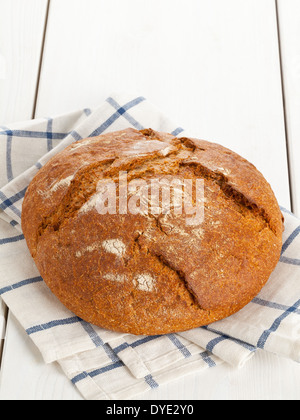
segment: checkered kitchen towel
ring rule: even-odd
[[[87,323],[66,309],[49,290],[41,278],[29,253],[20,226],[22,202],[27,187],[34,175],[51,157],[70,144],[83,138],[130,127],[140,129],[148,127],[161,131],[171,132],[175,135],[189,135],[181,128],[176,126],[144,98],[134,98],[123,95],[112,95],[99,109],[92,111],[88,109],[59,117],[36,120],[0,128],[0,295],[42,353],[46,363],[58,362],[68,377],[86,399],[128,399],[192,372],[216,366],[222,362],[241,367],[253,356],[258,348],[300,361],[300,220],[284,209],[286,227],[281,260],[266,287],[250,304],[235,315],[206,327],[182,333],[151,337],[120,334],[107,331]]]

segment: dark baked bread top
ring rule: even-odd
[[[283,220],[278,204],[270,186],[259,171],[250,163],[233,152],[219,145],[200,140],[176,137],[149,129],[140,131],[127,129],[74,143],[49,161],[38,173],[28,188],[23,205],[22,226],[30,251],[43,278],[55,295],[74,313],[87,321],[108,329],[139,334],[160,334],[184,330],[211,323],[235,313],[251,301],[267,282],[279,259],[282,245]],[[137,179],[150,180],[156,178],[204,180],[204,222],[198,226],[186,225],[186,216],[171,213],[155,215],[141,212],[137,214],[99,214],[96,208],[98,183],[113,180],[117,186],[121,171],[127,171],[128,182]]]

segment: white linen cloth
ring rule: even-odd
[[[0,295],[39,349],[46,363],[58,362],[68,377],[86,399],[129,399],[189,373],[213,367],[221,363],[226,363],[241,368],[259,348],[300,362],[300,220],[283,208],[285,219],[284,243],[280,262],[266,286],[254,300],[237,314],[209,326],[177,334],[151,337],[120,334],[101,329],[82,320],[65,308],[50,291],[43,281],[28,251],[20,225],[23,198],[30,182],[39,169],[54,155],[70,144],[83,138],[132,127],[139,129],[151,127],[155,130],[169,132],[175,135],[192,135],[173,123],[143,97],[133,98],[123,94],[116,94],[107,99],[105,103],[94,111],[87,109],[54,118],[47,118],[14,124],[9,127],[0,126]]]

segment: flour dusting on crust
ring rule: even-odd
[[[102,242],[102,246],[106,252],[111,253],[119,257],[123,257],[126,251],[126,247],[124,243],[121,240],[117,239],[113,239],[111,240],[107,240]]]
[[[120,258],[123,257],[126,252],[126,247],[124,243],[120,240],[118,239],[113,239],[111,240],[106,240],[101,243],[100,242],[96,242],[93,244],[76,252],[76,257],[78,258],[82,257],[85,253],[89,253],[94,251],[103,249],[107,252],[115,255]]]
[[[62,188],[66,188],[70,186],[72,179],[73,181],[74,175],[68,177],[64,179],[63,179],[54,185],[50,190],[51,192],[55,192],[59,189]]]
[[[101,248],[101,244],[99,243],[95,243],[81,250],[76,252],[76,257],[79,258],[86,253],[90,253],[96,250],[102,249]]]
[[[48,198],[54,193],[60,189],[67,189],[70,185],[74,177],[74,175],[72,175],[57,182],[53,184],[52,184],[51,188],[47,191],[43,191],[39,190],[38,193],[43,196],[43,197]]]
[[[168,147],[169,147],[169,144],[156,140],[148,140],[144,141],[139,141],[133,144],[128,148],[125,147],[123,151],[122,152],[123,155],[128,156],[135,155],[133,156],[139,155],[143,155],[159,151]]]
[[[151,275],[147,273],[145,273],[137,275],[133,281],[134,285],[138,289],[142,291],[151,292],[155,289],[156,281],[156,279],[151,276]]]
[[[112,273],[108,273],[103,276],[104,279],[107,280],[115,282],[124,283],[127,279],[125,275],[114,274]]]

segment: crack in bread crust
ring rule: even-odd
[[[175,268],[173,264],[169,261],[168,261],[166,257],[158,253],[146,246],[141,246],[140,240],[146,232],[139,232],[133,241],[133,246],[134,252],[138,252],[144,254],[145,256],[149,254],[157,259],[161,265],[174,273],[178,279],[178,282],[182,284],[184,288],[190,297],[191,301],[192,302],[190,306],[195,306],[197,309],[208,312],[210,311],[203,309],[199,303],[197,298],[191,289],[187,280],[184,272]],[[154,227],[158,229],[161,233],[168,236],[164,231],[157,218],[153,217],[154,222],[155,226]]]
[[[202,179],[206,179],[211,180],[216,183],[227,198],[232,200],[240,207],[251,211],[254,216],[260,217],[267,227],[268,227],[276,236],[277,232],[264,208],[260,207],[252,200],[244,194],[236,189],[228,180],[226,176],[220,172],[215,172],[211,170],[205,166],[197,162],[191,162],[187,161],[181,163],[181,166],[188,166],[194,168],[194,172],[196,176],[200,176]]]
[[[173,271],[177,276],[179,280],[184,286],[186,290],[189,294],[192,301],[192,305],[196,306],[198,310],[199,309],[203,311],[207,311],[201,307],[196,296],[191,289],[185,275],[181,270],[177,270],[172,264],[171,262],[166,259],[167,258],[159,254],[153,253],[150,250],[150,253],[156,257],[163,265]]]

